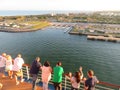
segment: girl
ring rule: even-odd
[[[81,78],[80,72],[75,72],[75,74],[76,75],[72,76],[70,80],[72,85],[71,90],[79,90]]]
[[[12,69],[12,65],[13,67],[12,62],[12,57],[9,55],[7,55],[6,58],[7,58],[6,63],[6,71],[8,72],[8,76],[9,76],[11,80],[12,78],[12,73],[13,75]]]
[[[43,86],[43,90],[48,90],[48,82],[50,81],[51,77],[52,69],[49,62],[47,60],[42,67],[42,78]]]

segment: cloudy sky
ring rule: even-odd
[[[98,11],[103,10],[101,11],[106,10],[115,10],[120,11],[120,0],[0,0],[0,10],[73,10],[88,11]]]

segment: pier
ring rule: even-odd
[[[88,35],[87,38],[89,40],[96,40],[103,41],[116,42],[120,42],[120,38],[110,37],[100,36],[96,36]]]

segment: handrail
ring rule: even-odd
[[[101,81],[96,85],[97,90],[102,90],[100,89],[105,90],[117,90],[115,89],[120,90],[120,85],[113,84]],[[28,79],[28,80],[31,79],[30,74],[29,76],[30,65],[28,64],[24,64],[22,70],[23,68],[23,71],[24,77]],[[71,84],[70,81],[65,77],[67,76],[63,76],[63,80],[62,84],[64,88],[64,90],[66,90],[70,89]],[[82,90],[84,87],[84,83],[82,82],[80,86],[80,90]],[[39,76],[38,79],[41,80],[41,72],[39,72]],[[50,80],[50,84],[52,84],[52,80]],[[53,76],[53,75],[52,74],[52,76]]]
[[[102,85],[110,86],[114,88],[120,88],[120,85],[113,84],[101,81],[98,83]]]

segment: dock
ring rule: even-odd
[[[96,40],[103,41],[116,42],[120,42],[120,38],[111,37],[99,36],[94,36],[88,35],[87,38],[89,40]]]

